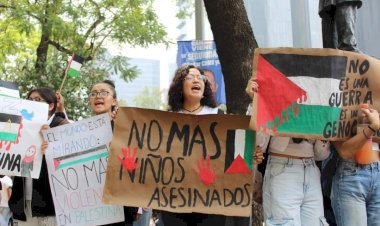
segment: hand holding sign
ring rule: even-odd
[[[118,160],[122,163],[123,166],[126,171],[131,172],[135,169],[136,169],[138,165],[138,161],[136,159],[137,148],[138,147],[134,148],[134,152],[132,157],[131,154],[131,149],[130,147],[126,148],[127,147],[122,147],[123,158],[121,158],[118,156],[117,155]]]
[[[216,171],[215,167],[211,171],[210,164],[210,156],[207,156],[207,164],[205,164],[205,162],[203,158],[199,161],[198,162],[198,169],[199,170],[195,169],[194,170],[197,174],[199,178],[205,185],[209,185],[213,183],[216,177],[216,175],[215,171]]]

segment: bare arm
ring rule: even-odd
[[[380,145],[380,137],[379,137],[375,136],[377,137],[372,137],[372,141],[376,143],[379,143]]]
[[[12,188],[8,188],[7,191],[8,196],[10,199],[12,192]]]
[[[362,130],[364,131],[359,131],[355,136],[345,141],[337,141],[333,142],[333,143],[337,150],[341,158],[346,159],[352,159],[356,151],[360,149],[367,141],[369,139],[365,136],[371,136],[375,133],[369,128],[367,127]],[[379,113],[374,109],[367,109],[361,108],[362,111],[369,121],[370,123],[370,127],[375,130],[378,130],[380,126]]]
[[[255,92],[257,92],[259,87],[257,83],[256,79],[251,78],[248,82],[247,85],[246,89],[246,93],[252,98],[253,98]]]

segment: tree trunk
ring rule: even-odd
[[[46,71],[46,66],[47,56],[49,44],[49,38],[46,34],[42,33],[41,39],[36,51],[37,59],[36,58],[35,69],[36,73],[42,76],[43,75],[45,75]]]
[[[252,74],[253,51],[258,46],[256,41],[247,16],[243,0],[205,0],[204,2],[208,17],[214,37],[215,42],[224,77],[227,102],[227,112],[235,114],[245,114],[247,107],[251,100],[245,92],[246,85]],[[262,205],[253,202],[252,211],[252,226],[262,226],[263,218]]]
[[[48,20],[48,16],[50,12],[50,2],[46,0],[44,14],[42,18],[40,18],[41,28],[41,35],[40,42],[37,48],[36,53],[37,58],[36,60],[35,67],[35,71],[39,76],[45,75],[46,77],[46,66],[48,50],[49,46],[49,42],[51,34],[51,25]]]
[[[257,45],[245,8],[243,0],[205,0],[204,2],[216,45],[217,51],[221,65],[225,83],[227,104],[227,112],[234,114],[245,114],[248,105],[251,101],[248,95],[245,94],[245,89],[247,82],[251,76],[252,70],[253,52]]]

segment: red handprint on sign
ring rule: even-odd
[[[198,171],[195,167],[194,170],[197,174],[199,178],[205,185],[209,185],[213,183],[216,177],[216,172],[215,174],[216,168],[212,169],[210,167],[210,156],[207,156],[207,163],[205,163],[205,161],[202,157],[201,160],[198,160]]]
[[[131,149],[128,145],[128,148],[124,147],[122,147],[123,158],[119,158],[121,157],[117,156],[118,159],[121,163],[126,171],[131,172],[137,168],[138,164],[138,160],[136,160],[137,147],[135,148],[134,149],[133,156],[131,156]]]

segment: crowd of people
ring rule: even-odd
[[[264,160],[263,151],[268,154],[262,188],[255,187],[256,190],[262,190],[262,195],[265,225],[283,225],[310,226],[328,225],[324,216],[324,207],[322,194],[320,170],[315,162],[329,158],[331,146],[335,147],[339,155],[339,159],[332,185],[331,199],[336,221],[338,226],[357,225],[380,225],[380,216],[377,211],[380,206],[380,161],[378,149],[373,151],[371,161],[367,164],[359,164],[355,158],[355,154],[375,133],[380,127],[379,113],[375,109],[362,108],[363,116],[369,121],[369,125],[365,127],[353,137],[343,142],[331,142],[326,141],[286,137],[272,137],[260,132],[256,132],[256,146],[254,157],[254,164],[258,165]],[[17,177],[13,178],[13,182],[5,176],[0,179],[2,187],[0,212],[1,216],[0,225],[7,225],[12,215],[14,225],[56,225],[54,206],[49,183],[46,163],[44,158],[39,178]],[[204,75],[209,72],[192,65],[186,65],[177,68],[168,93],[168,101],[169,111],[185,114],[201,115],[206,114],[225,114],[219,108],[213,94],[217,89],[211,77]],[[174,226],[187,225],[221,225],[225,226],[250,225],[250,217],[229,217],[218,215],[195,213],[181,214],[168,211],[160,211],[158,215],[160,225]],[[89,95],[89,105],[94,115],[108,113],[112,128],[117,111],[117,96],[114,83],[110,79],[92,85]],[[27,96],[28,100],[47,103],[49,120],[41,129],[51,128],[69,123],[64,108],[64,99],[60,93],[54,93],[53,89],[41,87],[31,90]],[[124,207],[125,221],[109,225],[149,225],[152,214],[152,209],[133,207]],[[250,79],[247,85],[246,93],[253,98],[259,87],[255,79]],[[44,141],[41,148],[43,153],[47,151],[48,143]],[[373,138],[374,143],[378,142],[377,138]],[[9,207],[2,204],[9,203]]]

